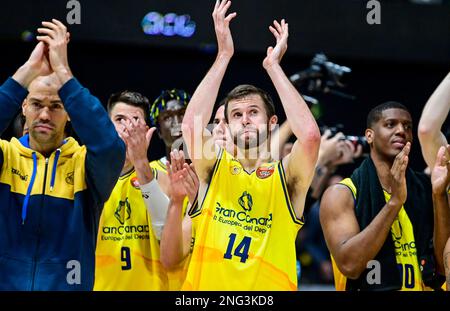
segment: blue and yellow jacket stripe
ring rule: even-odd
[[[8,142],[0,139],[0,290],[92,290],[94,281],[95,249],[99,219],[102,208],[117,180],[123,165],[125,154],[125,146],[117,134],[105,110],[99,101],[80,85],[76,79],[70,79],[59,91],[59,95],[71,119],[72,125],[84,145],[80,146],[73,138],[69,138],[47,158],[30,148],[28,136]],[[0,88],[0,111],[5,112],[0,115],[0,131],[4,130],[9,122],[18,111],[28,92],[12,79],[8,79]]]

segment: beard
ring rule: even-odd
[[[258,147],[262,144],[268,140],[268,136],[269,132],[268,130],[268,126],[262,130],[257,129],[253,129],[256,130],[250,134],[253,134],[246,137],[242,137],[245,130],[245,128],[240,130],[234,135],[233,136],[233,141],[236,146],[240,149],[248,150],[254,148]]]

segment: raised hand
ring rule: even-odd
[[[215,29],[218,47],[218,56],[222,56],[231,57],[234,53],[234,46],[232,37],[231,32],[229,27],[230,21],[237,15],[236,11],[227,15],[227,11],[231,5],[231,1],[227,0],[217,0],[212,15],[214,22]]]
[[[280,23],[274,19],[273,26],[269,26],[269,29],[276,38],[276,43],[275,47],[269,46],[267,49],[267,53],[266,57],[263,62],[263,66],[266,70],[274,65],[279,65],[283,56],[287,49],[288,29],[288,25],[283,18]]]
[[[441,146],[437,154],[435,165],[431,173],[431,177],[432,187],[434,193],[439,194],[445,193],[450,182],[450,176],[449,161],[446,156],[446,150],[450,153],[450,145],[445,146]]]
[[[403,148],[402,150],[396,157],[390,171],[391,175],[391,198],[390,200],[396,204],[404,204],[407,198],[407,194],[406,179],[405,174],[409,159],[408,155],[410,151],[411,145],[409,141]]]
[[[20,83],[23,87],[28,88],[29,85],[36,77],[48,75],[52,73],[52,69],[51,68],[48,60],[47,49],[43,42],[39,42],[34,49],[26,63],[13,75],[13,79]]]
[[[147,163],[147,152],[152,136],[156,129],[155,127],[149,128],[142,119],[137,119],[130,116],[126,122],[123,118],[121,121],[123,127],[122,131],[119,131],[119,136],[123,139],[126,144],[126,148],[127,156],[129,160],[135,167],[143,161]]]
[[[63,84],[71,78],[72,78],[72,74],[69,67],[67,55],[67,45],[70,40],[70,34],[68,34],[66,26],[62,23],[56,19],[52,19],[52,22],[43,21],[42,24],[45,28],[38,28],[38,32],[42,35],[36,37],[38,40],[46,44],[48,48],[48,55],[51,68],[56,73]]]
[[[187,194],[188,192],[186,188],[184,180],[187,176],[188,172],[183,166],[185,163],[183,152],[177,151],[179,150],[175,150],[170,153],[170,163],[167,163],[168,174],[171,186],[171,191],[170,195],[172,201],[182,202]]]
[[[191,164],[184,163],[182,168],[186,169],[187,173],[184,179],[183,180],[184,185],[187,192],[187,195],[192,206],[193,203],[194,204],[195,199],[197,195],[199,187],[199,179],[195,171],[194,166],[191,162]]]

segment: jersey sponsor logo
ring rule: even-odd
[[[102,233],[107,234],[117,234],[122,235],[126,233],[149,233],[150,230],[149,225],[131,225],[129,226],[124,226],[112,227],[104,226],[102,229]],[[107,238],[103,239],[106,240],[106,239]]]
[[[256,172],[257,177],[261,179],[264,179],[269,177],[273,174],[275,169],[274,166],[275,165],[272,165],[268,167],[259,167]]]
[[[70,172],[66,175],[66,176],[65,180],[67,184],[72,185],[74,185],[74,171]]]
[[[394,221],[392,225],[391,232],[392,236],[394,239],[396,241],[401,239],[403,235],[403,231],[402,226],[398,218],[398,216]]]
[[[140,185],[137,177],[136,176],[132,178],[131,177],[130,182],[131,184],[134,188],[139,189],[140,187]]]
[[[26,181],[27,181],[28,177],[28,175],[22,174],[18,169],[12,168],[11,169],[11,173],[15,175],[18,175],[19,176],[21,180]]]
[[[130,219],[131,215],[131,207],[128,201],[128,198],[126,198],[125,201],[119,201],[119,203],[114,213],[114,215],[119,222],[123,225],[126,220]]]
[[[244,222],[247,224],[252,224],[256,225],[265,226],[269,229],[271,227],[272,217],[272,213],[269,214],[268,217],[253,217],[249,214],[247,214],[247,211],[243,211],[237,212],[236,210],[223,207],[219,202],[216,202],[216,208],[214,218],[215,219],[225,223],[232,224],[237,225],[236,222]]]
[[[242,195],[239,197],[238,202],[241,207],[246,211],[250,212],[252,208],[253,204],[253,200],[251,194],[250,194],[246,191],[244,191]]]

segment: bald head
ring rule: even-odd
[[[45,76],[40,76],[31,82],[28,89],[29,93],[22,105],[22,112],[26,119],[26,125],[29,129],[30,139],[30,144],[34,150],[45,152],[50,152],[60,146],[64,136],[64,130],[66,123],[69,119],[62,102],[58,94],[58,92],[62,85],[55,74]]]
[[[38,92],[44,89],[48,92],[52,93],[57,94],[58,90],[63,86],[55,73],[51,74],[46,76],[39,76],[33,80],[29,86],[29,90],[30,94],[34,91],[38,91]]]

